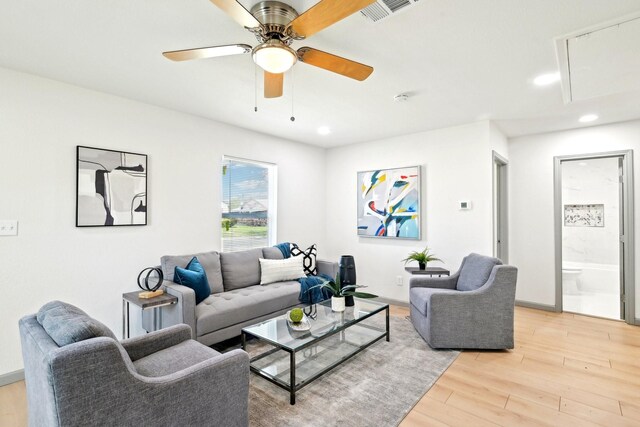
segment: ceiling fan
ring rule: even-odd
[[[174,61],[180,61],[252,53],[253,61],[264,70],[264,98],[274,98],[282,96],[284,72],[288,70],[298,61],[330,71],[363,82],[373,71],[372,67],[309,47],[302,47],[295,51],[290,46],[294,41],[301,40],[318,32],[375,2],[375,0],[321,0],[301,15],[292,7],[279,1],[263,1],[258,3],[249,11],[236,0],[210,0],[238,23],[255,35],[260,44],[253,48],[246,44],[238,44],[197,48],[163,52],[164,57]]]

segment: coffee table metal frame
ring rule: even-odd
[[[385,304],[374,310],[346,325],[342,325],[335,329],[299,347],[294,349],[270,339],[250,333],[243,328],[241,334],[242,349],[246,351],[246,343],[247,335],[257,338],[258,340],[266,342],[274,346],[274,348],[266,352],[260,354],[250,359],[250,370],[281,388],[290,392],[290,404],[294,406],[296,392],[331,370],[354,356],[381,339],[386,337],[386,341],[390,342],[390,330],[389,325],[390,317],[389,305]],[[296,382],[296,353],[315,345],[325,339],[340,333],[343,340],[345,330],[381,312],[386,311],[385,331],[375,338],[362,346],[355,352],[331,364],[308,379],[301,381],[298,385]],[[253,366],[253,362],[268,356],[280,350],[289,353],[290,373],[290,379],[288,384],[269,374],[260,369]],[[282,316],[276,316],[273,320]]]

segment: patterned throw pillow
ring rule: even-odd
[[[295,257],[298,256],[303,256],[303,267],[305,274],[310,275],[317,275],[316,259],[317,255],[317,246],[315,243],[305,250],[300,249],[297,244],[291,243],[291,256]]]

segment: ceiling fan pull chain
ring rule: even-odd
[[[258,67],[255,63],[254,66],[254,112],[258,111],[257,103],[258,93]]]
[[[291,88],[291,116],[290,120],[293,122],[295,121],[294,110],[294,77],[293,79],[294,72],[293,67],[290,72]]]

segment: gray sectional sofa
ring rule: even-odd
[[[261,273],[259,259],[284,259],[281,251],[274,247],[268,247],[237,252],[221,253],[215,251],[177,256],[162,256],[161,262],[166,292],[178,298],[178,303],[172,306],[163,307],[161,327],[184,323],[191,327],[193,338],[208,346],[238,335],[243,327],[271,318],[299,305],[300,283],[296,281],[279,282],[260,286]],[[175,266],[184,267],[195,255],[205,270],[212,294],[199,304],[195,305],[195,294],[192,289],[173,282]],[[317,260],[317,273],[334,277],[338,270],[338,263]],[[143,324],[147,330],[151,330],[153,311],[144,311],[143,316]]]

